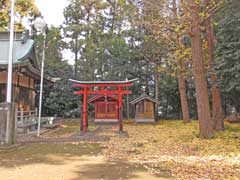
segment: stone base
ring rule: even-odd
[[[135,118],[136,123],[155,123],[155,120],[154,119],[146,118]]]
[[[118,123],[118,119],[94,119],[94,122],[97,123]]]
[[[116,133],[119,137],[124,138],[128,138],[129,136],[127,131],[117,131]]]
[[[15,144],[16,140],[16,112],[15,107],[17,106],[13,103],[1,103],[0,106],[0,144]]]

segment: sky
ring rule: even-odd
[[[44,17],[45,20],[49,26],[51,25],[58,26],[63,23],[64,18],[63,15],[63,8],[67,6],[68,2],[67,0],[35,0],[37,6]]]
[[[49,28],[52,25],[57,27],[61,24],[62,24],[64,20],[63,13],[63,9],[68,5],[68,1],[66,0],[35,0],[35,2],[39,10],[42,14]],[[68,60],[69,65],[70,64],[74,64],[74,58],[72,53],[68,50],[64,50],[62,53],[64,59]]]

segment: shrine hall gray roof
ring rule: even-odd
[[[74,83],[87,84],[122,84],[134,82],[138,80],[137,78],[135,79],[134,79],[123,81],[82,81],[70,79],[68,80]]]
[[[13,63],[20,63],[25,60],[25,59],[31,51],[33,47],[34,41],[29,39],[29,40],[26,41],[26,43],[22,44],[20,40],[14,41],[13,59]],[[7,40],[1,40],[0,43],[0,64],[8,64],[8,60],[9,46],[9,41]]]
[[[152,98],[152,97],[145,94],[142,94],[142,95],[135,99],[130,102],[130,104],[135,104],[143,100],[145,100],[145,99],[157,104],[161,103],[155,99]]]
[[[23,40],[19,38],[20,34],[20,32],[18,32],[16,37],[18,37],[14,40],[13,53],[13,63],[14,65],[21,64],[30,64],[37,69],[39,69],[36,56],[34,44],[34,40],[28,38],[23,41]],[[0,32],[0,64],[1,66],[6,65],[8,64],[9,48],[9,32]]]

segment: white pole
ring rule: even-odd
[[[39,107],[38,122],[38,136],[40,136],[40,132],[41,120],[42,102],[42,98],[43,82],[43,78],[44,68],[45,54],[46,38],[46,32],[43,32],[44,39],[43,42],[42,60],[41,67],[41,75],[40,90],[39,103]]]
[[[7,100],[6,98],[7,103],[11,103],[12,99],[11,101],[12,91],[12,72],[13,56],[13,52],[14,36],[14,21],[15,17],[14,19],[15,14],[14,11],[15,1],[13,0],[11,2],[11,13],[10,28],[10,32],[9,49],[9,53],[8,66],[8,70],[7,87]]]

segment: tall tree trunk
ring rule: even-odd
[[[212,138],[214,134],[213,133],[213,129],[210,111],[207,83],[205,75],[205,68],[203,54],[201,37],[200,24],[200,15],[199,17],[200,9],[200,5],[194,2],[196,1],[194,0],[189,0],[189,5],[191,9],[192,12],[191,30],[190,34],[192,47],[192,51],[193,71],[196,91],[197,107],[200,130],[200,137],[203,138]]]
[[[75,41],[75,46],[74,53],[75,57],[74,72],[74,78],[77,79],[77,68],[78,54],[78,38],[76,34]]]
[[[238,114],[240,113],[240,105],[236,105],[235,107],[237,115]]]
[[[167,120],[168,118],[168,108],[169,100],[169,96],[167,92],[166,97],[167,95],[166,100],[165,112],[165,116]]]
[[[222,106],[221,96],[220,91],[217,85],[217,77],[215,73],[214,66],[214,30],[211,19],[210,18],[206,20],[206,30],[208,46],[208,64],[211,69],[210,75],[211,83],[212,104],[212,112],[213,124],[213,128],[216,130],[224,130],[224,116]],[[209,0],[205,0],[205,6],[206,8],[209,3]]]
[[[114,29],[116,14],[116,2],[117,4],[116,0],[113,1],[115,2],[111,3],[112,7],[111,11],[112,15],[112,19],[111,28],[112,36],[114,33]]]
[[[182,111],[183,119],[185,123],[190,122],[191,122],[189,114],[189,110],[187,97],[186,90],[186,83],[183,72],[182,71],[180,66],[180,69],[178,71],[178,83],[180,95],[181,103],[181,107]]]
[[[145,92],[148,96],[150,91],[149,85],[149,82],[148,77],[149,76],[145,75],[145,81],[146,85]]]
[[[184,122],[190,122],[189,110],[187,98],[186,89],[186,82],[184,76],[185,66],[184,68],[183,62],[179,59],[177,59],[179,67],[177,74],[179,89],[180,96],[181,102],[181,106],[183,118]],[[172,1],[173,7],[173,12],[175,20],[177,21],[177,7],[176,0],[174,0]],[[176,37],[176,41],[177,47],[179,47],[181,42],[180,42],[178,34]]]
[[[155,100],[158,101],[159,101],[159,97],[158,99],[159,93],[159,75],[157,69],[157,65],[155,65],[154,73],[155,85]],[[155,119],[159,118],[158,117],[158,103],[156,103],[155,106]]]
[[[211,85],[212,103],[212,112],[213,124],[213,128],[216,130],[224,130],[224,117],[222,107],[221,96],[220,91],[217,85],[217,75],[215,74],[214,65],[214,32],[211,20],[209,18],[206,22],[207,39],[208,43],[208,63],[211,69],[210,77],[211,81]]]

